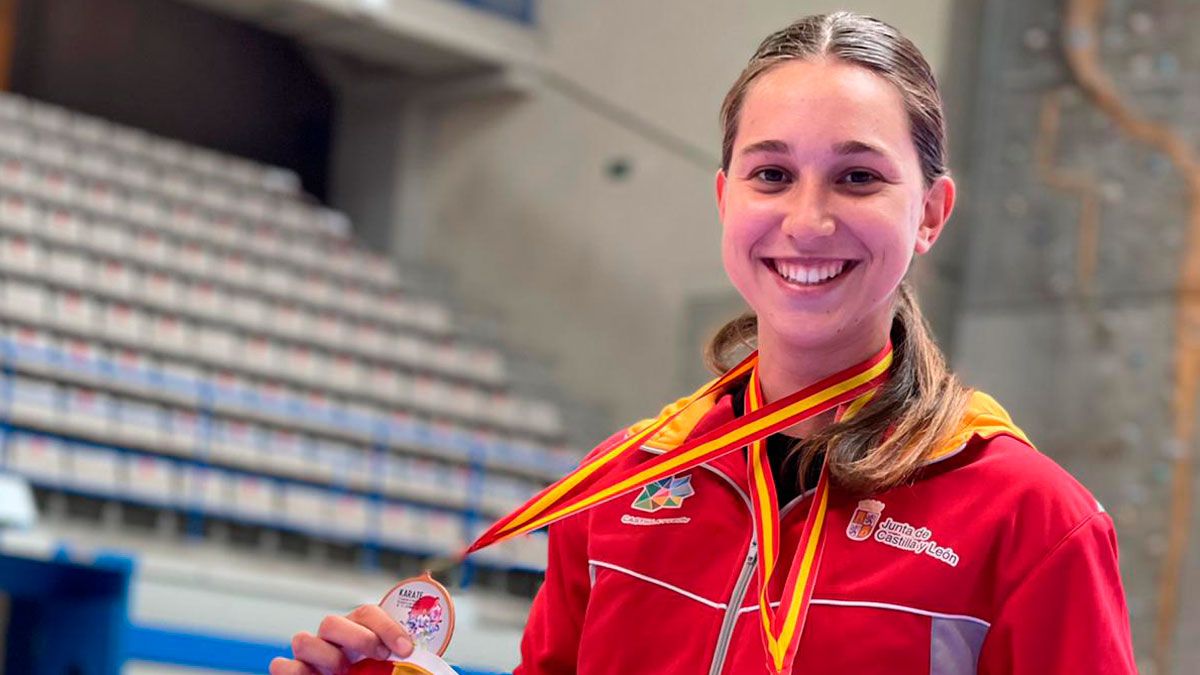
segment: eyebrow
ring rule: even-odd
[[[779,140],[765,140],[756,142],[744,147],[738,155],[744,156],[761,152],[772,153],[787,153],[789,150],[789,146],[786,142]]]
[[[858,140],[849,140],[833,144],[833,150],[834,154],[841,155],[866,154],[875,154],[887,157],[887,153],[880,148],[876,146],[866,142]]]
[[[848,140],[833,144],[832,152],[837,155],[872,154],[887,156],[886,152],[874,145],[860,140]],[[760,152],[773,153],[787,153],[791,147],[784,141],[771,139],[755,142],[743,148],[739,154],[743,156]]]

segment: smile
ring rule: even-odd
[[[828,284],[843,276],[856,265],[858,261],[842,259],[804,260],[771,258],[763,262],[788,284],[795,286],[812,287]]]

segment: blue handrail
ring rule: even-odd
[[[535,21],[535,4],[533,0],[457,0],[462,3],[503,17],[527,25],[533,25]]]

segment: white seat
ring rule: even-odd
[[[11,396],[9,406],[9,413],[15,421],[30,421],[47,425],[57,424],[64,412],[59,400],[60,387],[56,384],[45,380],[23,376],[11,376]]]
[[[64,208],[55,208],[33,216],[37,219],[39,232],[44,236],[59,242],[79,245],[81,241],[81,232],[90,227],[83,215],[76,211]]]
[[[264,370],[278,360],[276,353],[279,348],[277,341],[260,334],[251,334],[244,336],[237,352],[241,367]]]
[[[45,267],[46,249],[40,242],[24,235],[17,234],[9,236],[0,235],[0,265],[5,269],[17,270],[29,274],[41,275],[45,273]]]
[[[294,483],[284,483],[280,489],[282,503],[281,518],[287,524],[306,531],[323,532],[328,528],[332,520],[329,491],[306,485]]]
[[[208,248],[196,242],[184,242],[179,245],[174,262],[182,269],[193,274],[203,276],[212,274],[212,255]]]
[[[355,494],[341,494],[331,493],[330,500],[332,509],[330,527],[335,531],[345,536],[361,539],[367,536],[371,520],[371,512],[374,508],[367,499]]]
[[[277,482],[261,476],[238,474],[232,476],[232,510],[239,516],[258,521],[277,521],[282,514],[277,493]]]
[[[114,257],[98,258],[94,266],[96,273],[96,282],[98,287],[110,293],[122,296],[131,296],[137,287],[138,276],[132,266]]]
[[[5,314],[39,323],[45,319],[49,312],[49,297],[48,290],[41,284],[11,279],[3,279],[0,283],[0,300]]]
[[[86,115],[76,115],[72,123],[70,131],[71,135],[80,140],[93,145],[100,144],[110,137],[113,131],[113,125],[100,118]]]
[[[137,286],[139,298],[164,308],[180,308],[184,306],[185,300],[185,286],[179,277],[161,271],[155,270],[142,274],[140,282]]]
[[[211,326],[201,325],[196,328],[195,342],[198,353],[211,358],[226,362],[233,362],[239,338],[234,332],[219,326]]]
[[[151,313],[148,322],[148,340],[153,346],[178,353],[186,353],[192,348],[194,331],[190,322],[175,314],[161,313]]]
[[[21,96],[7,92],[0,93],[0,118],[9,121],[18,120],[23,121],[28,117],[30,104],[29,100]]]
[[[91,259],[68,249],[49,249],[48,263],[47,268],[52,278],[76,284],[83,284],[89,282],[92,277],[92,264]]]
[[[265,467],[263,452],[263,428],[255,423],[239,420],[217,417],[212,422],[209,455],[213,460],[245,468]]]
[[[140,229],[133,233],[131,250],[133,255],[137,260],[154,265],[166,265],[170,263],[177,249],[176,245],[173,240],[165,236],[159,231],[148,229]]]
[[[110,182],[101,180],[92,180],[82,187],[77,199],[74,200],[90,209],[106,214],[119,215],[123,202],[122,196]]]
[[[35,101],[30,104],[28,119],[30,123],[40,129],[58,133],[62,133],[71,123],[71,113],[62,107]]]
[[[34,225],[40,218],[40,210],[23,197],[11,194],[7,194],[0,197],[0,226],[7,230],[26,231],[33,229]]]
[[[77,488],[103,495],[112,495],[119,494],[123,481],[122,472],[123,459],[117,452],[108,449],[89,446],[78,443],[64,443],[65,454],[69,468],[67,482]]]
[[[43,169],[31,186],[35,193],[56,203],[65,204],[74,203],[78,200],[81,188],[81,182],[74,176],[67,172],[60,169],[51,167]]]
[[[55,485],[63,482],[67,472],[66,460],[62,445],[58,440],[41,435],[21,432],[15,432],[9,438],[7,467],[38,482]]]
[[[28,162],[10,157],[5,159],[0,167],[0,184],[10,190],[28,190],[35,179],[34,171]]]
[[[320,480],[323,475],[316,469],[312,438],[286,429],[275,428],[267,433],[264,452],[267,464],[271,472],[280,475],[305,479]]]
[[[298,175],[291,171],[272,167],[265,170],[257,182],[266,189],[280,192],[294,194],[298,192],[300,187],[300,181]]]
[[[147,317],[145,312],[140,308],[124,303],[105,303],[102,308],[100,322],[101,330],[105,335],[126,341],[136,343],[144,340],[147,329]]]
[[[165,419],[166,435],[163,441],[164,446],[169,447],[173,453],[186,457],[195,455],[202,438],[199,417],[194,409],[172,408],[167,409],[164,415]]]
[[[114,397],[115,432],[122,441],[154,446],[161,444],[166,432],[161,406],[151,402],[125,397]]]
[[[64,138],[44,134],[38,136],[37,141],[31,149],[30,155],[33,160],[40,163],[44,168],[48,166],[64,166],[73,161],[78,154],[76,148]]]
[[[160,458],[144,455],[130,455],[125,458],[125,480],[122,488],[124,492],[144,500],[165,505],[175,505],[180,503],[179,487],[182,479],[180,466],[175,462]]]
[[[232,497],[233,491],[233,479],[230,473],[220,469],[194,465],[185,465],[183,469],[183,500],[194,508],[210,514],[227,514],[233,511]]]
[[[62,415],[58,423],[64,428],[64,433],[75,431],[86,433],[103,438],[111,436],[113,417],[112,403],[113,397],[109,392],[89,388],[69,385],[63,387],[63,402]]]
[[[83,331],[94,330],[98,324],[98,316],[99,304],[95,298],[82,292],[69,290],[51,292],[51,312],[57,324]]]
[[[159,228],[164,218],[162,205],[158,201],[148,197],[132,196],[126,202],[126,208],[124,216],[138,224],[150,228]]]
[[[224,288],[220,287],[208,280],[189,283],[186,288],[185,297],[185,305],[189,311],[211,317],[225,317],[229,309],[229,295]]]

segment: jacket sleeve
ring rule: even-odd
[[[514,670],[513,675],[566,675],[576,673],[579,642],[591,584],[586,553],[586,532],[582,529],[587,520],[587,514],[579,514],[549,526],[549,552],[545,579],[534,600],[521,644],[521,664]]]
[[[578,650],[585,613],[591,588],[591,580],[587,552],[587,513],[581,513],[550,525],[548,529],[549,541],[547,567],[544,580],[534,600],[521,644],[521,664],[514,670],[513,675],[568,675],[576,672]],[[606,450],[626,436],[622,430],[608,438],[590,453],[585,461]]]
[[[1021,675],[1071,673],[1085,673],[1097,675],[1136,675],[1128,613],[1119,573],[1116,535],[1111,520],[1102,512],[1097,512],[1078,525],[1065,537],[1030,571],[1004,603],[989,630],[981,651],[978,672],[983,675]]]

